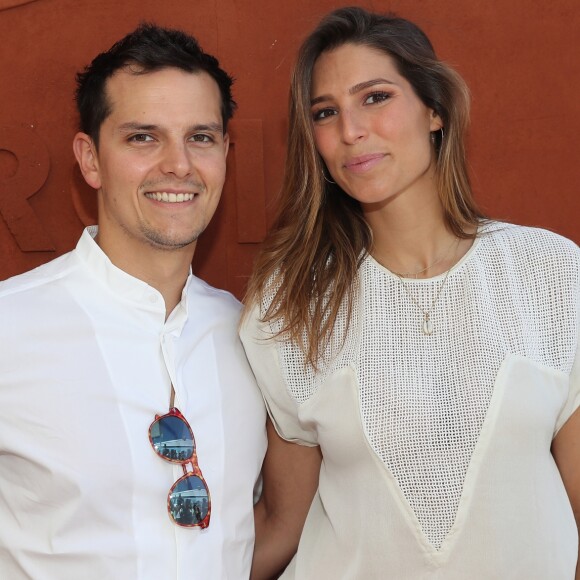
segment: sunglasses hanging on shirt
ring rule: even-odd
[[[183,476],[176,481],[169,491],[167,502],[168,513],[173,520],[178,526],[207,528],[210,520],[211,508],[210,494],[208,488],[198,464],[194,437],[193,432],[188,422],[178,409],[173,406],[168,413],[162,416],[156,416],[149,429],[149,438],[152,446],[157,455],[168,462],[180,464],[183,470]],[[187,470],[187,465],[191,465],[191,471]]]

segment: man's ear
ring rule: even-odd
[[[225,155],[227,158],[227,156],[229,149],[230,142],[230,138],[228,133],[225,133],[223,138]]]
[[[101,188],[101,180],[98,161],[97,151],[94,143],[90,136],[84,133],[80,132],[75,135],[73,142],[73,150],[83,176],[88,185],[97,190]]]

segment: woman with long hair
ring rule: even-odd
[[[473,200],[463,144],[469,119],[469,93],[461,77],[436,56],[429,40],[417,26],[402,18],[371,13],[359,8],[341,8],[327,15],[301,46],[292,80],[287,161],[278,216],[250,281],[241,336],[271,416],[262,498],[256,508],[256,547],[253,578],[272,578],[291,561],[281,578],[310,579],[574,579],[578,552],[578,533],[574,513],[580,513],[580,360],[578,345],[580,317],[580,249],[572,242],[547,231],[487,220]]]

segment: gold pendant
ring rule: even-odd
[[[429,318],[429,314],[425,314],[425,315],[422,327],[423,333],[424,335],[428,336],[432,335],[433,331],[433,324]]]

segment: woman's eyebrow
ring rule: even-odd
[[[396,85],[396,83],[387,79],[381,78],[377,78],[371,80],[362,82],[355,85],[348,90],[349,94],[352,95],[365,89],[379,84],[387,84]]]
[[[348,92],[351,96],[370,87],[380,84],[387,84],[396,85],[397,83],[384,78],[377,78],[359,83],[350,88]],[[332,99],[330,95],[321,95],[311,100],[311,106],[324,101]]]

